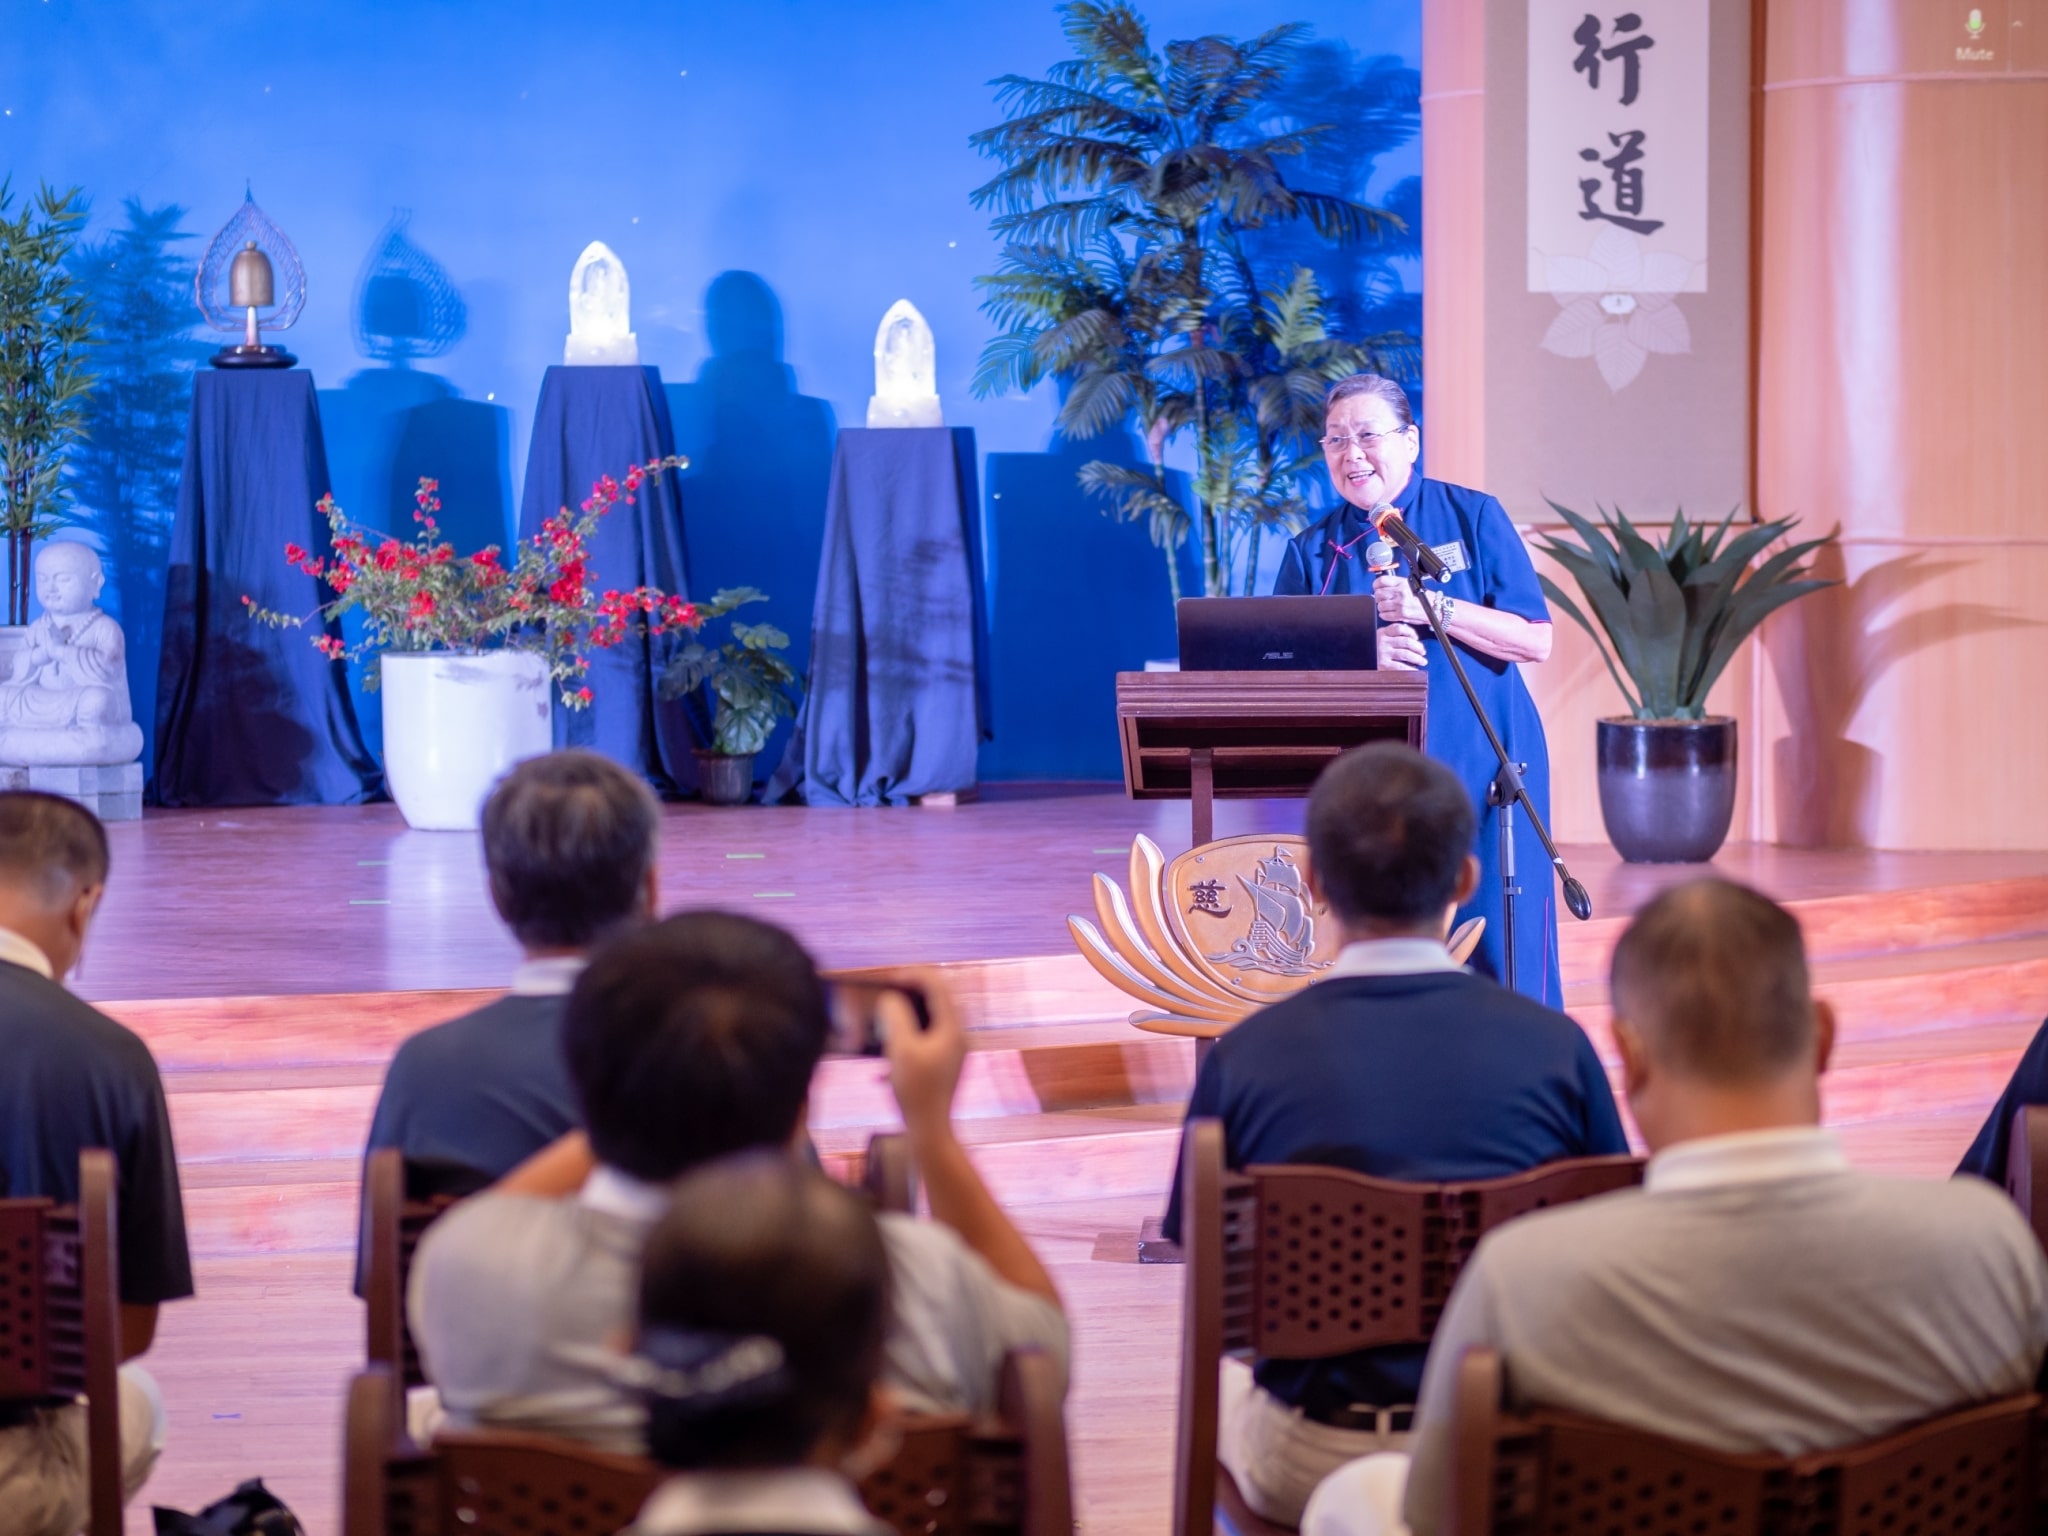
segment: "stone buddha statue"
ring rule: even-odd
[[[80,542],[45,543],[34,562],[35,593],[45,612],[26,629],[5,680],[0,682],[0,765],[121,765],[138,759],[143,735],[133,719],[125,668],[125,640],[119,624],[95,605],[106,579],[98,554]]]

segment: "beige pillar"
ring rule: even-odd
[[[2048,848],[2048,266],[2048,0],[1998,0],[1976,7],[1915,0],[1769,0],[1766,29],[1759,285],[1758,479],[1763,512],[1843,529],[1843,549],[1832,570],[1849,584],[1775,620],[1766,638],[1764,825],[1780,841],[1902,848]]]

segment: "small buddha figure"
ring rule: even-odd
[[[95,605],[106,580],[99,556],[84,543],[46,543],[34,561],[34,581],[44,613],[27,628],[5,680],[0,680],[0,765],[118,765],[136,760],[142,751],[142,732],[134,721],[125,670],[125,640],[119,624]]]

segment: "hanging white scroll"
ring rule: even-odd
[[[1604,0],[1603,9],[1589,10],[1587,0],[1528,0],[1528,290],[1535,293],[1706,292],[1708,236],[1708,84],[1709,6],[1706,0]],[[1622,242],[1597,238],[1615,230],[1627,235],[1638,260],[1613,261]]]

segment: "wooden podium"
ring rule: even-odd
[[[1256,672],[1135,672],[1116,675],[1117,710],[1127,792],[1134,799],[1191,799],[1194,847],[1213,840],[1213,798],[1284,798],[1305,796],[1323,767],[1344,750],[1376,740],[1401,740],[1421,751],[1426,736],[1427,678],[1421,671]]]

